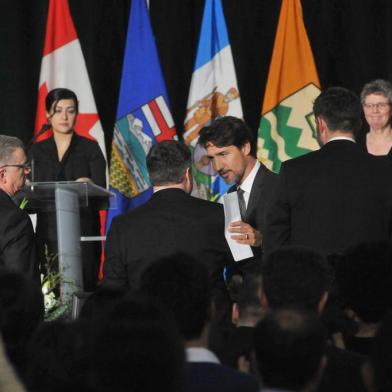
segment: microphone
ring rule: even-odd
[[[35,163],[34,158],[31,154],[31,148],[35,141],[43,134],[49,129],[51,128],[51,123],[47,123],[42,125],[41,129],[33,136],[27,146],[26,150],[28,155],[30,159],[31,169],[31,182],[34,182],[35,178]]]
[[[43,124],[43,125],[39,131],[34,135],[29,144],[30,147],[38,138],[39,137],[49,129],[51,128],[51,124],[47,123],[45,124]]]

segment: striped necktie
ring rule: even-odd
[[[246,205],[244,197],[244,193],[245,191],[239,187],[237,189],[238,200],[241,217],[241,220],[245,222],[246,214]]]

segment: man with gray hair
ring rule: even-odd
[[[32,224],[26,212],[19,208],[14,202],[12,198],[25,184],[26,176],[30,170],[25,153],[23,144],[18,138],[4,135],[0,135],[0,246],[0,267],[4,267],[9,270],[20,272],[27,276],[39,279],[39,270],[36,257],[34,233]]]

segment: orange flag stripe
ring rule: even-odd
[[[320,88],[320,84],[311,48],[303,21],[302,9],[300,0],[283,0],[281,8],[273,50],[262,110],[262,115],[273,109],[277,104],[285,98],[311,82]]]

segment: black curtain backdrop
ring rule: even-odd
[[[392,29],[390,21],[392,16],[392,0],[302,0],[304,20],[313,51],[321,82],[323,88],[335,85],[347,87],[359,93],[364,83],[377,78],[392,79]],[[17,136],[27,142],[31,137],[34,124],[38,84],[48,5],[48,0],[1,0],[0,21],[0,133]],[[110,146],[113,126],[115,117],[130,4],[130,0],[68,0],[86,62],[98,110],[105,133],[107,146]],[[256,133],[280,8],[280,0],[222,0],[234,59],[245,119]],[[171,107],[177,130],[181,134],[204,4],[204,0],[150,0],[150,15],[169,95]]]

